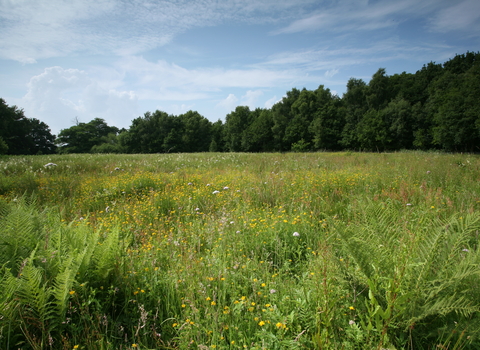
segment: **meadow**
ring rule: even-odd
[[[0,157],[0,349],[421,349],[480,349],[480,253],[478,245],[480,228],[480,159],[478,155],[411,152],[387,153],[344,153],[262,154],[222,153],[135,155],[65,155]]]

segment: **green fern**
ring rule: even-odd
[[[63,320],[67,309],[68,301],[72,287],[75,281],[75,277],[79,267],[76,263],[76,257],[72,255],[68,260],[64,262],[64,270],[56,276],[53,282],[52,294],[54,297],[54,301],[56,308],[58,312],[58,316]]]
[[[98,242],[97,246],[92,257],[94,261],[95,267],[95,272],[97,276],[101,279],[105,279],[109,276],[110,272],[114,269],[117,261],[116,259],[120,254],[120,250],[121,244],[119,243],[120,239],[119,229],[115,228],[106,234],[106,238],[101,242]]]
[[[357,225],[337,225],[337,233],[341,243],[339,252],[354,264],[348,268],[341,264],[345,282],[350,284],[363,286],[370,293],[362,295],[371,312],[366,314],[364,325],[376,324],[379,332],[379,344],[383,344],[394,335],[389,333],[399,329],[405,329],[430,318],[458,314],[465,318],[480,310],[480,293],[477,289],[480,272],[478,268],[480,261],[474,238],[480,228],[480,215],[476,213],[468,214],[462,220],[458,214],[444,221],[430,218],[427,213],[412,219],[411,214],[402,212],[392,203],[372,203],[365,206],[362,218],[356,218]]]
[[[2,215],[0,223],[0,264],[7,264],[14,274],[18,273],[18,269],[19,263],[28,257],[36,246],[38,242],[42,240],[43,236],[41,226],[41,222],[38,213],[31,207],[26,204],[23,200],[19,200],[19,203],[11,206],[9,211],[6,215]]]

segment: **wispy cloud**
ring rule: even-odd
[[[468,36],[480,36],[480,2],[477,0],[466,0],[448,7],[441,10],[431,18],[431,22],[432,30],[443,33],[451,31],[466,31]]]
[[[221,108],[227,111],[230,111],[234,109],[238,104],[238,98],[233,94],[229,94],[226,98],[220,101],[216,106],[217,108]]]
[[[330,78],[337,74],[340,68],[345,67],[353,67],[368,63],[384,63],[394,60],[404,59],[421,62],[428,61],[434,53],[437,57],[443,50],[445,58],[452,54],[449,46],[440,47],[437,45],[412,45],[412,43],[393,38],[384,40],[361,46],[343,45],[333,45],[320,49],[301,50],[280,52],[269,57],[262,65],[270,67],[278,66],[276,67],[288,66],[293,69],[312,71],[323,71],[325,77]]]
[[[103,118],[112,125],[125,126],[138,114],[137,107],[137,95],[131,91],[124,91],[113,89],[107,89],[103,87],[85,71],[74,69],[64,69],[60,67],[49,67],[40,74],[31,78],[27,86],[28,92],[22,99],[20,104],[30,118],[36,118],[56,127],[52,132],[56,133],[61,129],[71,126],[73,118],[78,117],[80,121],[88,121],[97,117]],[[62,120],[58,120],[58,116],[62,116]]]
[[[343,32],[373,30],[398,26],[402,22],[409,18],[422,16],[438,8],[444,0],[439,1],[429,0],[420,1],[415,0],[393,1],[377,1],[373,2],[367,1],[345,0],[333,3],[335,5],[327,4],[320,5],[318,9],[312,13],[300,19],[295,20],[287,26],[273,31],[272,34],[283,34],[316,31],[321,30],[338,34]]]
[[[26,0],[22,1],[0,0],[0,29],[2,33],[0,40],[0,57],[17,60],[26,63],[32,63],[39,59],[65,56],[71,53],[86,52],[92,54],[134,55],[168,43],[175,36],[190,28],[212,26],[229,21],[236,21],[252,23],[268,23],[291,15],[299,5],[313,1],[303,0],[295,2],[284,0],[280,1],[270,0],[261,1],[251,0],[237,1],[233,0],[227,1],[206,0],[202,1],[175,0],[145,1],[111,0]]]
[[[302,73],[292,69],[273,69],[266,67],[246,67],[242,69],[231,69],[202,67],[190,69],[162,60],[155,62],[151,62],[141,57],[134,56],[121,59],[116,65],[117,69],[127,76],[131,77],[132,83],[140,88],[147,88],[150,90],[156,90],[160,93],[166,90],[174,91],[178,90],[196,92],[207,92],[218,91],[223,88],[251,88],[274,87],[280,84],[287,84],[296,80]]]

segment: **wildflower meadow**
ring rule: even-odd
[[[267,154],[221,153],[130,155],[73,155],[11,156],[0,157],[0,349],[203,349],[480,349],[480,253],[478,245],[480,228],[480,159],[479,155],[411,152],[393,153],[279,153]]]

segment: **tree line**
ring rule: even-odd
[[[133,120],[129,129],[120,129],[108,125],[103,119],[97,118],[87,123],[78,123],[70,128],[61,130],[55,139],[47,125],[35,119],[27,119],[16,106],[10,107],[0,98],[0,152],[12,154],[63,153],[158,153],[181,152],[273,152],[330,150],[392,151],[406,149],[480,152],[480,52],[468,52],[457,56],[442,64],[428,63],[414,74],[405,72],[389,76],[384,68],[380,68],[368,83],[361,79],[351,78],[342,97],[335,95],[321,84],[315,91],[294,88],[269,109],[259,108],[252,110],[245,106],[239,106],[225,117],[225,121],[212,122],[195,111],[175,116],[161,111],[149,112]]]

